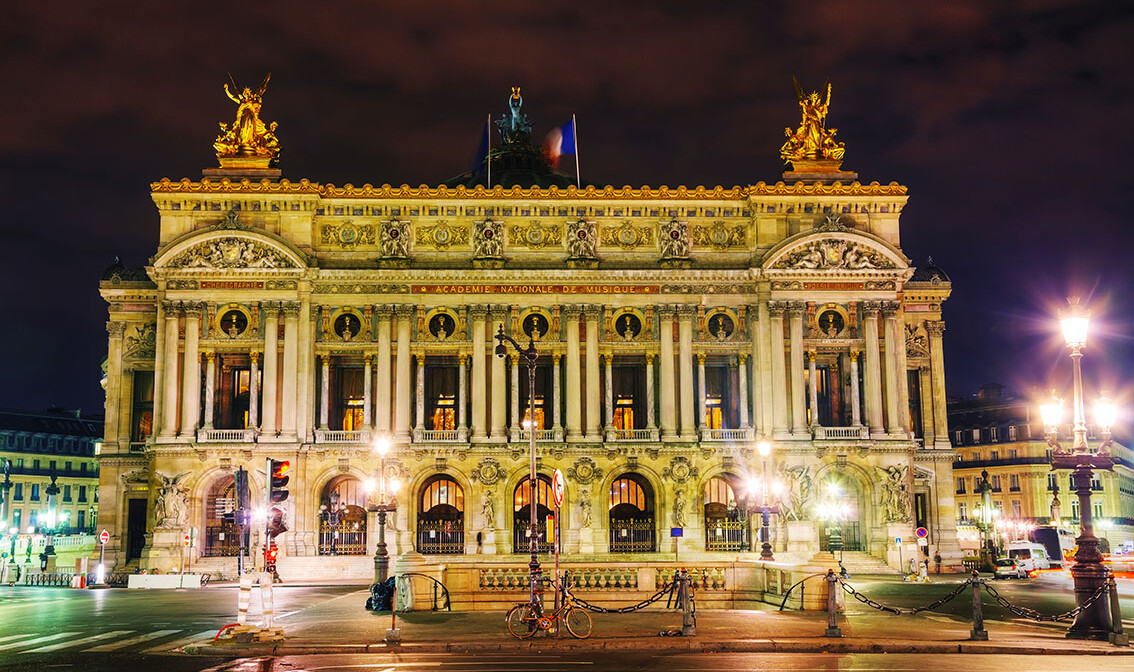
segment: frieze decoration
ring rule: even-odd
[[[891,291],[896,289],[896,285],[895,282],[887,280],[888,281],[869,281],[865,283],[865,290],[874,290]]]
[[[223,216],[221,220],[211,228],[215,230],[248,230],[251,228],[242,222],[239,217],[235,208],[230,208]]]
[[[710,284],[706,285],[696,284],[683,284],[661,285],[660,292],[664,294],[727,294],[754,293],[758,290],[755,284],[748,285],[742,284],[722,283],[724,284]]]
[[[395,283],[356,283],[354,284],[315,284],[313,290],[314,294],[387,294],[410,293],[410,285]]]
[[[142,358],[151,358],[155,356],[156,338],[156,323],[148,323],[134,327],[134,334],[126,338],[124,351],[125,357]]]
[[[684,456],[674,456],[669,465],[664,468],[662,474],[665,479],[680,484],[685,484],[688,480],[697,478],[699,474],[699,469],[691,464],[688,458]]]
[[[270,280],[264,282],[264,289],[269,290],[294,290],[298,288],[298,283],[294,280]]]
[[[478,259],[501,259],[503,255],[503,226],[501,222],[493,219],[486,219],[474,223],[473,238],[473,258]]]
[[[823,221],[816,226],[815,230],[821,232],[844,232],[853,230],[854,226],[849,226],[845,224],[842,215],[837,213],[833,213],[825,216]]]
[[[509,240],[512,244],[521,245],[530,249],[543,249],[550,246],[558,246],[562,244],[564,227],[558,224],[543,224],[538,220],[533,220],[527,224],[516,224],[509,228]]]
[[[279,252],[250,240],[239,238],[220,238],[200,243],[183,251],[171,260],[166,266],[174,268],[294,268],[295,264]]]
[[[616,246],[625,251],[631,250],[640,247],[653,245],[653,229],[648,226],[635,226],[631,220],[624,220],[618,227],[604,227],[600,234],[600,240],[603,245]]]
[[[167,290],[195,290],[199,288],[199,284],[197,280],[181,279],[172,279],[167,281],[166,286]]]
[[[436,224],[416,227],[414,240],[415,244],[427,246],[440,250],[446,250],[455,245],[463,246],[469,244],[469,227],[465,225],[457,225],[451,224],[444,220],[440,220]]]
[[[409,222],[394,220],[381,223],[380,234],[380,254],[383,259],[403,259],[408,258],[408,247],[410,232],[410,226]]]
[[[803,283],[799,281],[774,281],[772,284],[773,291],[782,291],[803,290]]]
[[[718,220],[708,224],[696,224],[692,226],[692,240],[695,245],[710,247],[717,251],[723,251],[733,248],[742,248],[746,246],[746,224],[737,224],[730,226],[723,221]]]
[[[929,357],[928,339],[927,336],[918,325],[912,324],[905,324],[906,335],[905,336],[907,357]]]
[[[321,245],[338,245],[344,249],[352,249],[360,245],[372,247],[375,243],[375,227],[371,224],[363,224],[357,225],[349,221],[342,223],[325,223],[321,230]]]
[[[597,479],[602,478],[604,470],[596,465],[592,459],[584,456],[577,459],[573,465],[567,469],[567,476],[571,481],[583,486],[588,485]]]
[[[894,263],[875,250],[855,242],[839,239],[828,239],[810,243],[786,255],[775,264],[773,268],[786,268],[820,270],[852,270],[897,268]]]
[[[584,219],[580,219],[568,223],[568,236],[567,243],[569,259],[586,260],[596,259],[596,248],[598,240],[595,222]]]
[[[661,249],[661,256],[663,260],[683,260],[688,259],[690,253],[689,224],[675,219],[660,223],[659,241]]]
[[[500,464],[497,460],[491,457],[485,457],[479,463],[477,467],[472,470],[471,475],[473,480],[477,480],[486,485],[492,485],[499,481],[503,474]]]

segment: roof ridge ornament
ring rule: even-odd
[[[509,99],[510,112],[495,122],[505,142],[509,144],[519,142],[530,141],[532,122],[522,111],[523,99],[521,93],[521,87],[511,87],[511,95]]]
[[[231,207],[223,216],[221,220],[211,228],[215,230],[250,230],[251,227],[241,221],[235,207]]]
[[[792,76],[802,120],[796,129],[785,128],[786,140],[780,150],[781,158],[792,166],[792,170],[784,173],[785,180],[804,179],[821,181],[834,180],[852,180],[858,178],[856,173],[840,170],[845,153],[845,143],[836,140],[837,129],[825,126],[831,98],[832,85],[829,81],[825,83],[825,96],[816,91],[806,94],[796,78]]]
[[[263,96],[272,75],[268,73],[257,89],[253,90],[249,87],[238,88],[230,73],[228,82],[224,86],[225,94],[238,105],[235,118],[231,126],[220,121],[221,133],[213,144],[222,168],[251,168],[268,169],[278,166],[280,146],[274,132],[277,127],[277,122],[264,123],[260,118]]]
[[[844,224],[841,214],[835,213],[831,213],[826,215],[823,221],[815,227],[818,232],[840,232],[851,231],[855,227]]]

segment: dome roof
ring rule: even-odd
[[[917,267],[909,282],[922,282],[934,284],[951,283],[951,278],[940,267],[935,264],[932,256],[927,258],[927,264]]]

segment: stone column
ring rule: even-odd
[[[782,302],[772,302],[769,307],[770,341],[769,353],[771,358],[773,414],[773,429],[774,435],[786,434],[790,428],[787,409],[788,394],[786,374],[784,338],[784,315],[786,304]]]
[[[860,392],[859,369],[858,361],[859,355],[859,351],[851,349],[850,354],[850,369],[851,383],[850,387],[852,411],[852,426],[861,426],[860,404],[861,390]]]
[[[178,394],[179,327],[178,322],[180,307],[172,302],[165,302],[165,328],[163,366],[163,378],[162,421],[161,434],[163,438],[172,438],[177,434],[178,404],[179,399]]]
[[[579,321],[582,311],[581,306],[575,305],[566,305],[563,310],[567,348],[566,363],[566,384],[567,388],[566,411],[567,440],[579,440],[583,438],[582,431],[582,404],[580,344],[579,335]]]
[[[900,362],[898,350],[904,347],[904,340],[899,341],[897,316],[894,304],[887,302],[883,308],[885,327],[884,339],[886,352],[885,385],[886,429],[889,434],[902,434],[902,424],[900,416],[900,384],[898,379]]]
[[[884,435],[881,381],[881,367],[879,347],[879,333],[878,322],[880,302],[863,302],[863,326],[865,353],[864,366],[864,375],[866,423],[872,436]]]
[[[943,356],[943,342],[942,338],[945,327],[944,321],[936,320],[927,320],[925,324],[929,337],[931,388],[934,443],[935,448],[947,449],[951,448],[948,432],[946,403],[947,399],[945,384],[945,374]],[[927,392],[922,390],[923,395]]]
[[[801,302],[792,302],[789,307],[790,325],[790,363],[791,369],[792,433],[796,435],[802,435],[807,433],[805,410],[806,403],[804,377],[803,326],[803,317],[806,305]]]
[[[601,398],[599,352],[599,324],[602,314],[602,307],[598,305],[586,305],[584,309],[586,340],[586,412],[585,436],[592,441],[600,440],[601,410]]]
[[[377,318],[377,333],[378,349],[376,367],[376,395],[375,430],[380,435],[389,435],[391,427],[392,405],[392,393],[393,383],[391,373],[391,327],[392,307],[388,305],[379,305],[376,310]]]
[[[921,425],[920,429],[923,439],[923,445],[928,448],[935,447],[934,415],[932,395],[931,391],[932,387],[930,367],[926,365],[918,366],[918,382],[920,393],[918,401],[919,405]],[[919,428],[911,428],[911,431]]]
[[[327,430],[329,421],[330,391],[330,356],[326,354],[319,355],[321,363],[320,386],[320,397],[319,428],[323,430]]]
[[[807,353],[808,361],[809,383],[809,397],[811,416],[810,426],[816,426],[820,425],[819,418],[817,388],[816,351],[810,351]]]
[[[417,372],[415,388],[415,420],[414,425],[419,435],[426,429],[425,422],[425,365],[426,355],[422,353],[416,354]]]
[[[372,355],[366,354],[364,357],[364,411],[363,426],[368,430],[373,427],[372,413],[373,397],[372,389],[373,385],[372,376]]]
[[[467,441],[468,428],[467,423],[467,401],[468,397],[467,384],[467,368],[468,356],[462,352],[458,357],[458,395],[457,406],[458,424],[457,429],[459,441]]]
[[[552,355],[553,365],[551,371],[553,386],[553,428],[557,437],[562,428],[561,407],[561,395],[562,397],[560,372],[561,362],[561,356],[558,352]]]
[[[285,302],[282,306],[284,314],[284,333],[281,430],[284,435],[295,436],[297,429],[297,400],[299,336],[299,322],[300,302]]]
[[[660,351],[659,355],[660,371],[660,414],[661,434],[663,440],[678,438],[677,419],[675,360],[674,356],[673,327],[674,312],[672,308],[667,306],[659,309],[660,329]]]
[[[119,452],[118,442],[122,432],[119,426],[121,417],[127,414],[120,411],[122,396],[122,346],[126,323],[122,321],[107,321],[106,326],[108,334],[108,346],[106,396],[106,407],[104,423],[104,440],[109,447],[108,452]],[[4,525],[6,519],[0,516],[0,525]],[[129,441],[131,437],[128,434],[124,440]],[[12,509],[10,502],[7,511]]]
[[[205,353],[206,359],[206,370],[204,414],[204,427],[207,429],[212,429],[214,425],[215,407],[216,361],[216,355],[215,351],[210,350]]]
[[[897,358],[896,377],[898,394],[899,424],[909,437],[913,435],[912,419],[910,412],[909,378],[908,369],[908,359],[906,343],[906,329],[900,301],[892,304],[897,313],[895,331],[897,346]],[[913,484],[911,479],[911,490]]]
[[[249,406],[249,416],[247,428],[256,429],[259,425],[259,400],[260,396],[259,381],[259,352],[252,350],[250,354]],[[207,411],[207,416],[212,414]],[[211,357],[209,360],[211,366]]]
[[[749,421],[749,402],[748,387],[747,364],[747,355],[741,352],[738,356],[738,378],[740,409],[740,424],[741,428],[746,428],[750,426]]]
[[[487,306],[481,305],[472,305],[469,310],[472,334],[472,378],[471,382],[472,402],[472,427],[474,440],[488,439],[487,406],[486,402],[488,391],[486,371],[486,330]]]
[[[519,355],[511,352],[510,361],[510,386],[511,390],[510,409],[510,418],[511,440],[515,441],[519,441],[519,431],[523,428],[520,419],[520,378]]]
[[[680,393],[680,427],[681,437],[685,440],[695,440],[697,436],[695,413],[692,342],[693,328],[693,321],[696,315],[696,307],[691,305],[678,305],[679,339],[678,366]]]
[[[705,366],[706,356],[703,352],[696,355],[698,366],[697,370],[698,390],[698,416],[697,424],[703,436],[707,423],[707,391],[706,368]]]
[[[318,337],[316,332],[321,306],[311,304],[309,281],[301,281],[299,285],[300,295],[297,330],[296,408],[294,435],[298,441],[313,441],[317,419],[315,415],[318,375],[315,351]]]
[[[490,438],[499,441],[507,441],[506,420],[507,406],[505,358],[492,355],[490,359],[491,408],[490,413]],[[503,322],[504,313],[498,306],[493,306],[490,313],[489,326],[489,343],[493,351],[495,347],[494,335],[497,331],[497,325]]]
[[[277,415],[278,391],[278,331],[279,309],[278,303],[264,304],[265,318],[263,375],[263,407],[261,417],[261,433],[274,437],[278,429]],[[205,410],[211,414],[211,402]]]
[[[648,351],[645,355],[646,405],[646,423],[647,429],[652,430],[656,429],[655,406],[654,377],[654,362],[655,354]]]
[[[606,386],[605,387],[605,424],[604,429],[608,431],[613,431],[613,414],[614,410],[612,362],[613,354],[604,354]]]
[[[411,402],[413,395],[411,388],[411,330],[415,314],[415,307],[411,305],[397,305],[395,309],[397,321],[396,384],[395,413],[395,440],[404,444],[410,440]]]
[[[180,434],[195,440],[195,433],[199,417],[200,399],[200,355],[198,346],[200,333],[201,303],[186,303],[185,308],[185,337],[183,359],[181,429]]]

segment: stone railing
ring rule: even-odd
[[[701,441],[708,441],[733,442],[750,442],[754,440],[753,430],[749,428],[725,429],[711,429],[707,428],[701,430]]]
[[[547,442],[562,441],[561,430],[547,429],[536,430],[536,442]],[[529,430],[523,429],[512,431],[512,442],[526,442],[530,441]]]
[[[147,445],[145,441],[140,441],[136,442],[129,442],[129,453],[144,453]]]
[[[869,440],[869,428],[864,426],[850,427],[832,427],[812,426],[813,439],[818,440]]]
[[[417,430],[415,437],[415,441],[420,442],[463,442],[467,439],[461,436],[462,430],[423,430]]]
[[[255,440],[255,429],[225,429],[203,428],[197,430],[197,442],[202,443],[253,443]]]
[[[658,429],[654,428],[647,428],[645,429],[614,429],[606,431],[606,441],[611,442],[655,442],[659,440]]]
[[[315,443],[337,443],[360,444],[368,444],[370,441],[370,430],[343,430],[315,429]]]

